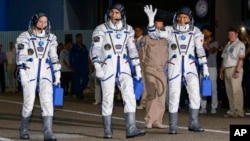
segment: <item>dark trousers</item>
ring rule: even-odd
[[[1,64],[0,67],[0,80],[1,88],[2,92],[5,92],[6,83],[5,82],[5,78],[4,65]]]
[[[242,86],[243,84],[244,98],[244,108],[248,109],[249,111],[250,107],[250,86],[249,88],[250,80],[250,70],[246,70],[244,73],[243,77],[243,81]]]
[[[186,105],[188,104],[186,102],[189,100],[187,91],[185,86],[182,86],[181,90],[180,99],[179,106],[179,110],[185,110],[186,107],[187,109]]]
[[[229,105],[226,91],[225,84],[224,80],[221,80],[218,76],[217,81],[217,86],[218,96],[218,100],[221,101],[221,108],[226,109],[230,108],[229,107]]]
[[[61,72],[61,86],[64,90],[64,95],[67,95],[68,93],[69,87],[70,89],[71,75],[73,73],[69,72]]]
[[[76,71],[72,74],[73,76],[73,87],[74,95],[75,93],[76,97],[81,98],[83,98],[83,91],[87,86],[89,81],[88,74],[89,73],[83,73],[83,70],[82,72]]]

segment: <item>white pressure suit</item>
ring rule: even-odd
[[[107,17],[104,24],[97,26],[93,33],[92,40],[92,45],[90,51],[90,56],[91,60],[94,65],[96,72],[96,77],[101,79],[102,97],[102,116],[104,127],[104,138],[112,138],[113,133],[112,124],[112,115],[115,84],[120,89],[124,103],[124,108],[126,127],[126,138],[130,138],[143,135],[144,135],[146,131],[137,129],[136,124],[135,116],[136,106],[136,102],[133,85],[133,81],[132,77],[139,79],[141,79],[141,71],[139,59],[137,50],[135,45],[134,38],[134,31],[131,26],[126,24],[125,12],[125,8],[122,4],[118,3],[111,6],[107,13],[110,15]],[[117,13],[117,9],[121,15],[121,19],[117,19],[118,22],[114,24],[111,19],[112,13]],[[135,70],[135,75],[130,71],[133,69]]]
[[[130,58],[135,68],[139,70],[136,72],[140,73],[140,66],[139,62],[138,53],[134,41],[134,32],[131,26],[127,25],[123,29],[121,21],[117,26],[123,30],[116,30],[118,31],[113,30],[106,24],[102,24],[97,27],[96,28],[93,33],[93,43],[90,50],[90,58],[92,59],[92,63],[94,63],[95,67],[99,65],[101,70],[104,74],[104,76],[96,76],[101,78],[101,85],[103,98],[102,103],[102,115],[104,116],[112,114],[113,107],[114,91],[116,84],[120,89],[124,102],[124,113],[131,112],[135,112],[136,107],[136,103],[135,96],[133,89],[133,81],[131,75],[131,70],[129,60]],[[110,21],[109,26],[115,26]]]
[[[167,39],[169,44],[169,48],[168,53],[169,51],[168,66],[167,64],[168,71],[167,76],[168,74],[169,94],[169,112],[176,112],[178,111],[180,95],[181,86],[182,84],[186,86],[190,101],[190,108],[199,109],[200,105],[200,95],[199,78],[197,70],[195,52],[196,51],[198,57],[204,57],[205,53],[203,47],[203,35],[198,28],[194,27],[194,29],[190,31],[183,33],[174,30],[172,26],[166,26],[164,31],[158,31],[153,28],[150,28],[149,31],[150,36],[154,38],[158,38],[158,37]],[[183,29],[185,28],[187,27],[183,27]]]
[[[167,69],[167,75],[169,90],[169,104],[170,134],[177,134],[178,112],[181,89],[182,85],[186,86],[189,97],[189,106],[190,116],[189,131],[201,132],[205,130],[199,126],[198,121],[198,111],[200,107],[200,91],[199,78],[197,68],[198,65],[202,66],[203,70],[203,75],[209,76],[205,51],[203,47],[203,40],[204,36],[198,28],[193,25],[192,11],[187,7],[180,8],[175,15],[173,21],[173,26],[167,26],[162,30],[157,30],[153,24],[152,19],[154,19],[154,14],[157,13],[153,11],[152,6],[145,6],[144,10],[148,16],[149,20],[148,32],[151,37],[155,39],[163,38],[167,39],[168,43],[168,53],[169,53]],[[179,25],[177,18],[181,14],[188,15],[190,22],[183,25]]]
[[[52,128],[53,124],[54,107],[53,106],[53,85],[60,85],[60,72],[61,66],[59,63],[57,52],[57,45],[58,45],[56,36],[50,33],[50,25],[48,20],[48,16],[42,11],[37,11],[32,17],[30,21],[29,27],[28,31],[22,33],[17,37],[16,42],[16,49],[17,53],[16,57],[16,61],[19,72],[23,93],[22,119],[19,131],[20,133],[20,139],[29,139],[29,127],[30,119],[34,105],[35,100],[36,92],[38,92],[40,101],[41,109],[41,113],[43,121],[43,129],[44,141],[56,141],[56,138],[53,134]]]
[[[60,83],[60,64],[59,64],[57,52],[56,52],[58,44],[56,40],[56,36],[50,33],[46,37],[43,29],[43,33],[35,35],[31,31],[27,31],[20,34],[16,40],[17,60],[17,65],[19,69],[21,82],[23,89],[23,100],[22,117],[30,117],[33,109],[36,92],[37,91],[39,92],[40,102],[41,107],[42,111],[42,116],[53,116],[53,93],[52,82],[53,84],[52,73],[56,74],[55,75],[56,83]]]

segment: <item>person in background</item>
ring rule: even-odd
[[[20,129],[20,139],[29,139],[29,125],[34,105],[36,93],[37,91],[39,94],[41,109],[41,113],[43,124],[43,131],[44,141],[55,141],[57,140],[52,131],[54,111],[53,100],[53,85],[60,85],[60,80],[61,72],[60,74],[61,65],[60,65],[57,53],[57,38],[54,34],[50,33],[50,25],[48,17],[43,11],[37,11],[32,17],[30,21],[29,29],[18,36],[16,40],[16,50],[17,54],[16,58],[17,66],[19,70],[20,80],[22,85],[23,91],[23,102],[21,114],[22,118]],[[52,76],[52,75],[54,75],[54,80]]]
[[[219,73],[220,80],[221,79],[225,81],[225,83],[226,91],[228,99],[229,105],[229,111],[223,116],[226,117],[244,117],[243,102],[243,91],[241,83],[242,83],[243,71],[243,63],[245,56],[245,47],[244,43],[239,40],[238,35],[239,32],[237,28],[231,26],[228,30],[228,42],[224,49],[222,54],[221,57],[223,58]]]
[[[10,51],[6,52],[7,62],[7,76],[9,81],[9,85],[7,86],[9,86],[7,90],[9,92],[15,92],[17,91],[16,84],[17,84],[16,80],[14,76],[16,68],[16,55],[15,46],[14,42],[10,42],[9,45],[9,50]]]
[[[100,80],[94,76],[94,87],[95,91],[94,89],[95,97],[95,103],[94,101],[93,105],[97,105],[101,103],[101,99],[102,95],[101,87]],[[95,74],[95,72],[92,73]]]
[[[72,46],[72,43],[71,42],[67,42],[64,44],[64,48],[61,50],[60,55],[61,72],[61,86],[64,90],[64,96],[67,96],[69,92],[70,88],[71,79],[71,75],[73,70],[70,65],[69,62],[69,53]]]
[[[77,99],[82,99],[84,98],[83,93],[84,89],[87,87],[89,80],[89,60],[88,56],[89,52],[87,49],[87,48],[83,43],[83,37],[81,33],[77,33],[79,34],[76,34],[76,42],[72,47],[69,54],[69,62],[70,66],[73,70],[72,77],[73,77],[71,86],[75,95]]]
[[[63,42],[59,42],[61,43],[58,43],[57,49],[57,53],[60,60],[60,52],[64,49],[64,45]]]
[[[94,31],[92,37],[92,45],[90,51],[90,57],[91,61],[95,68],[95,72],[96,77],[100,79],[101,83],[102,93],[102,117],[104,128],[104,138],[113,138],[112,119],[113,105],[115,85],[117,85],[121,92],[124,104],[124,108],[126,127],[126,138],[130,138],[143,135],[147,132],[137,129],[136,124],[136,113],[136,101],[133,86],[133,79],[131,75],[131,70],[129,60],[135,69],[135,79],[140,80],[141,78],[141,70],[139,58],[137,50],[134,41],[134,31],[131,26],[126,23],[126,13],[125,8],[122,4],[118,3],[111,6],[105,16],[105,23],[97,26]]]
[[[135,35],[134,36],[135,40],[135,44],[137,49],[138,50],[140,46],[140,42],[143,37],[143,28],[140,26],[135,26],[134,29]]]
[[[163,39],[152,39],[148,34],[141,39],[139,50],[139,55],[144,76],[147,94],[146,101],[146,114],[144,120],[145,118],[145,127],[148,128],[167,128],[167,126],[163,125],[162,122],[163,116],[165,112],[165,103],[167,91],[167,80],[165,72],[168,56],[168,51],[167,40],[162,38]],[[154,24],[156,28],[157,29],[162,30],[164,27],[164,22],[163,20],[159,18],[160,19],[155,19]]]
[[[246,30],[241,30],[239,35],[239,39],[245,44],[246,49],[245,53],[245,57],[243,65],[243,71],[244,69],[243,76],[242,84],[244,96],[244,103],[245,115],[250,115],[250,101],[249,103],[250,95],[250,86],[249,88],[250,80],[250,40],[249,29],[244,29]]]
[[[200,97],[200,88],[198,71],[196,65],[197,62],[203,69],[203,75],[209,77],[207,62],[205,51],[203,47],[203,41],[204,37],[199,28],[194,26],[194,21],[192,12],[190,8],[185,6],[178,9],[173,18],[173,26],[167,26],[162,30],[157,30],[154,24],[154,19],[157,9],[153,10],[152,5],[146,5],[144,8],[145,13],[147,14],[149,23],[148,26],[148,33],[152,39],[158,39],[165,38],[168,42],[168,54],[167,73],[169,93],[169,134],[177,134],[178,126],[178,112],[180,96],[181,87],[183,84],[186,88],[189,96],[189,123],[188,130],[196,132],[204,132],[204,128],[202,128],[199,124],[198,118],[201,98]],[[198,59],[196,59],[196,54],[197,56]]]
[[[0,77],[1,91],[3,94],[5,91],[6,86],[5,79],[5,64],[7,60],[6,55],[6,53],[2,51],[3,49],[3,47],[1,43],[0,46]]]
[[[135,26],[134,28],[135,34],[135,42],[137,50],[139,50],[141,39],[142,41],[143,35],[143,28],[139,26]],[[141,100],[137,100],[137,109],[142,109],[146,108],[146,98],[147,94],[146,85],[144,85],[144,87],[142,95],[140,99]],[[142,72],[143,83],[145,84],[145,77],[143,71]],[[140,54],[138,51],[139,55],[140,57]]]
[[[218,102],[217,87],[217,51],[219,46],[218,42],[214,39],[213,32],[212,28],[210,26],[206,25],[204,26],[203,26],[201,30],[204,35],[204,47],[207,52],[208,52],[207,61],[208,69],[212,83],[212,90],[211,109],[211,113],[214,114],[217,112],[216,110],[218,106]],[[200,113],[207,113],[207,98],[202,96]]]

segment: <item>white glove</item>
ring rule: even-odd
[[[20,80],[22,84],[25,84],[29,82],[28,78],[24,70],[22,69],[21,68],[19,73],[20,77],[21,80]]]
[[[60,71],[58,71],[54,73],[55,79],[53,83],[53,84],[57,86],[58,85],[60,85],[60,81],[61,75]]]
[[[102,69],[100,64],[98,63],[94,63],[95,70],[96,76],[97,78],[101,79],[105,77],[105,75]]]
[[[135,65],[135,70],[136,74],[135,78],[138,80],[140,80],[142,78],[141,69],[141,68],[138,64],[136,67]]]
[[[144,12],[147,14],[149,22],[148,26],[151,27],[154,25],[154,18],[157,12],[157,8],[155,8],[154,12],[153,9],[152,5],[146,5],[144,8]]]
[[[209,77],[209,73],[208,69],[207,64],[203,64],[203,76]]]

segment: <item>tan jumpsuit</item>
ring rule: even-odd
[[[168,55],[167,40],[163,39],[158,40],[152,39],[147,35],[141,40],[139,51],[139,55],[141,62],[142,70],[145,76],[145,83],[147,91],[147,95],[146,102],[147,100],[146,109],[145,122],[148,123],[156,124],[160,124],[162,123],[162,119],[165,111],[165,102],[167,90],[167,81],[165,71],[165,66],[167,61]]]

